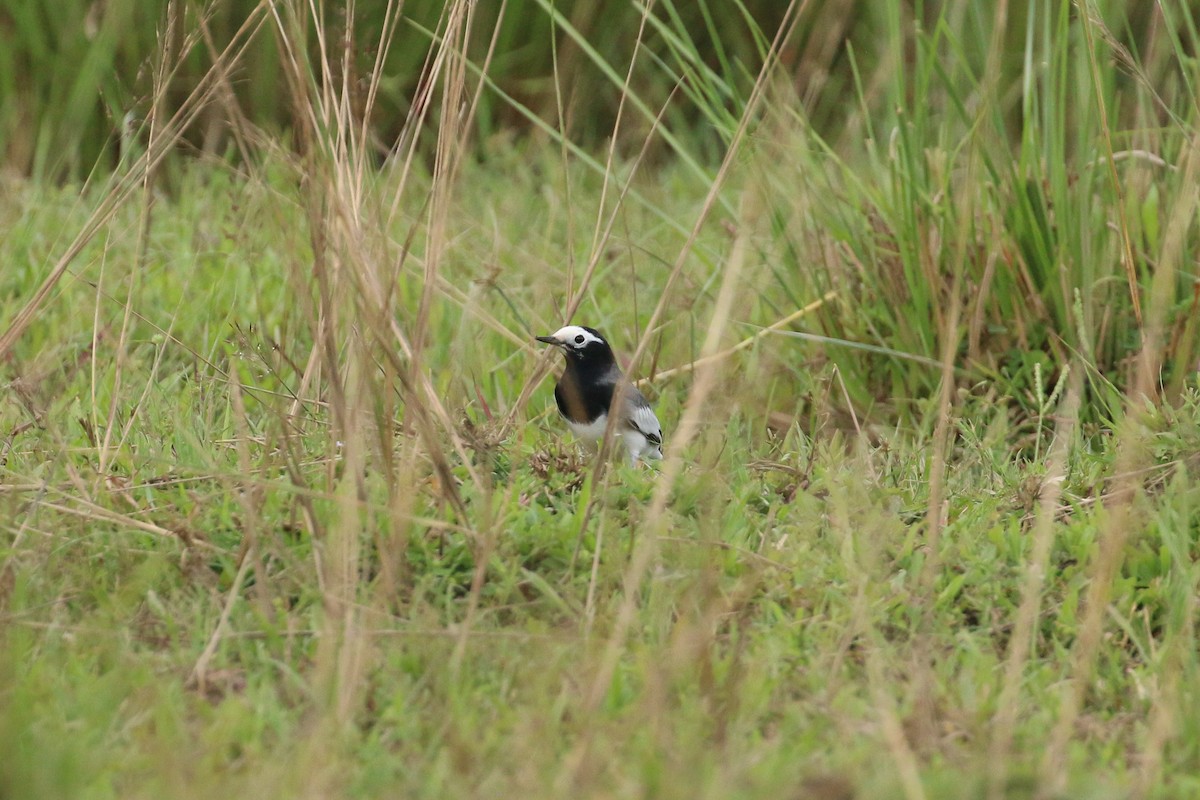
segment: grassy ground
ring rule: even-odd
[[[448,491],[386,366],[365,365],[358,427],[335,420],[332,393],[301,392],[312,339],[301,290],[312,255],[295,190],[258,181],[182,174],[175,198],[157,201],[146,238],[134,206],[85,254],[96,270],[62,280],[8,366],[14,385],[0,409],[4,439],[3,723],[5,796],[215,796],[243,790],[262,796],[555,796],[574,788],[590,795],[894,797],[914,780],[933,798],[984,795],[1001,716],[1010,713],[1005,797],[1030,795],[1070,684],[1088,565],[1103,534],[1118,447],[1104,430],[1075,431],[1066,463],[1044,457],[1054,437],[1016,435],[1011,404],[966,400],[952,418],[951,469],[931,488],[930,432],[846,417],[836,366],[808,343],[770,336],[719,362],[693,438],[660,473],[615,466],[597,480],[552,413],[550,360],[528,337],[552,329],[568,277],[566,231],[590,225],[594,180],[572,174],[574,200],[567,204],[552,155],[508,152],[463,174],[441,272],[459,291],[440,295],[432,310],[422,369],[452,424],[437,435],[456,489]],[[1107,605],[1104,638],[1060,763],[1070,797],[1123,797],[1142,780],[1182,797],[1197,757],[1193,719],[1171,716],[1197,666],[1191,646],[1195,494],[1186,462],[1200,440],[1190,393],[1180,412],[1156,412],[1147,492],[1132,504],[1142,521]],[[636,319],[654,304],[669,268],[653,256],[681,236],[650,215],[630,213],[577,318],[602,326],[627,355],[636,341]],[[38,264],[83,222],[89,198],[26,188],[6,204],[6,252],[5,295],[28,295]],[[703,339],[712,305],[699,279],[654,340],[658,371],[688,362]],[[1028,646],[1012,696],[1004,696],[1019,606],[1043,525],[1050,531],[1043,597],[1022,631]],[[705,188],[669,169],[638,188],[679,220],[697,213]],[[668,430],[677,431],[695,381],[689,376],[649,384]],[[716,253],[738,245],[719,229],[698,243]],[[742,286],[769,279],[769,263],[745,264]],[[738,319],[770,324],[765,307],[747,303]],[[363,465],[359,480],[347,480],[355,446]],[[756,331],[729,326],[728,343]]]
[[[909,57],[863,76],[840,138],[808,128],[804,104],[767,71],[733,113],[691,96],[713,128],[699,146],[636,115],[648,146],[585,153],[552,131],[468,142],[473,78],[449,57],[438,103],[415,111],[386,164],[300,47],[284,60],[285,79],[302,100],[290,145],[247,126],[245,160],[161,162],[182,129],[157,117],[113,175],[81,188],[12,183],[0,195],[0,520],[0,797],[417,797],[1174,798],[1200,795],[1195,631],[1198,421],[1193,361],[1196,150],[1186,80],[1150,82],[1146,71],[1089,61],[1090,37],[1112,43],[1065,7],[1031,13],[1019,103],[975,53],[956,60],[964,24],[917,34],[897,15],[892,46]],[[532,340],[568,318],[603,329],[654,401],[667,435],[667,458],[656,471],[583,458],[552,409],[553,357]],[[697,156],[716,140],[729,152],[722,162]]]

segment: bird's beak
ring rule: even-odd
[[[535,339],[540,342],[547,344],[558,346],[562,346],[561,342],[552,336],[536,336]]]

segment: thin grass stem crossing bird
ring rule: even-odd
[[[558,409],[572,431],[591,446],[604,438],[608,426],[610,413],[616,414],[613,431],[626,448],[631,464],[636,464],[639,459],[657,460],[662,458],[662,431],[659,421],[645,396],[625,378],[617,363],[611,347],[598,331],[588,327],[569,325],[548,336],[537,336],[536,340],[560,348],[565,356],[565,369],[555,388],[555,397]]]

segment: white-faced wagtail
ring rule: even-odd
[[[614,425],[614,435],[619,436],[627,449],[631,464],[643,459],[662,459],[662,432],[658,419],[644,395],[626,379],[617,364],[612,349],[600,333],[592,328],[569,325],[548,336],[537,336],[537,340],[560,348],[564,352],[566,367],[555,388],[555,399],[560,412],[573,432],[586,443],[593,444],[605,437],[610,410],[618,415]],[[614,397],[619,391],[619,396],[614,407]]]

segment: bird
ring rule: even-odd
[[[574,434],[589,445],[594,445],[605,437],[610,410],[617,414],[614,431],[626,448],[632,466],[640,460],[660,460],[663,456],[663,438],[661,426],[649,402],[641,392],[627,380],[618,365],[611,346],[600,332],[590,327],[569,325],[548,336],[536,336],[537,341],[560,348],[565,357],[565,369],[558,381],[554,392],[558,410]],[[619,392],[620,396],[614,406],[614,396]]]

